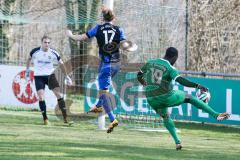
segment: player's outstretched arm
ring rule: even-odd
[[[85,33],[83,34],[77,35],[73,35],[72,31],[70,30],[66,30],[66,33],[67,37],[68,37],[75,40],[80,41],[87,40],[88,38],[86,34]]]
[[[208,91],[208,88],[205,87],[199,84],[192,82],[181,76],[177,77],[175,81],[184,86],[188,87],[195,88],[199,89],[203,91]]]

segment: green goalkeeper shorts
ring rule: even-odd
[[[186,93],[182,91],[178,90],[172,90],[172,91],[166,94],[156,96],[152,97],[147,97],[147,100],[149,104],[150,104],[152,108],[156,110],[157,109],[159,109],[169,107],[177,106],[184,103],[185,97],[186,97]]]

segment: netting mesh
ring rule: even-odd
[[[127,37],[135,42],[139,45],[139,49],[136,53],[129,55],[130,62],[143,62],[151,58],[157,58],[162,57],[167,47],[172,46],[177,46],[181,54],[180,55],[181,62],[178,65],[179,67],[184,68],[185,46],[185,3],[175,0],[170,1],[142,0],[141,1],[135,0],[131,1],[115,1],[115,10],[117,17],[117,21],[119,25],[125,27]]]
[[[87,42],[83,42],[80,44],[69,40],[65,35],[65,31],[67,27],[77,32],[82,33],[88,28],[95,24],[100,17],[98,13],[101,5],[100,1],[90,1],[82,2],[85,4],[81,4],[81,2],[75,0],[69,1],[60,0],[56,1],[44,1],[38,0],[34,1],[30,0],[18,0],[7,1],[1,1],[0,21],[1,31],[2,34],[0,38],[2,43],[0,47],[1,51],[0,57],[1,63],[15,63],[19,65],[24,65],[27,57],[32,48],[39,46],[41,42],[41,38],[44,34],[48,34],[52,39],[52,47],[57,49],[62,55],[65,60],[69,59],[70,55],[78,54],[82,54],[87,48]],[[92,7],[96,5],[96,8]],[[93,47],[96,48],[95,44]]]
[[[52,39],[52,46],[59,51],[65,61],[70,61],[70,65],[68,69],[75,66],[79,66],[79,63],[83,63],[84,59],[74,57],[81,55],[98,55],[96,40],[92,40],[84,42],[76,42],[68,39],[65,35],[65,31],[68,27],[75,33],[83,33],[100,21],[100,8],[103,2],[99,0],[57,0],[53,1],[49,0],[2,0],[0,4],[0,64],[14,64],[24,66],[27,58],[32,48],[39,46],[41,42],[41,38],[44,34],[48,34]],[[128,63],[135,63],[146,62],[147,59],[162,57],[167,47],[172,46],[177,46],[180,54],[180,59],[176,66],[180,69],[185,69],[185,40],[186,36],[185,17],[185,2],[174,0],[167,1],[163,0],[114,0],[114,11],[117,18],[115,23],[124,28],[127,39],[128,39],[138,44],[138,50],[132,53],[127,54]],[[146,105],[150,111],[149,115],[137,109],[138,118],[130,116],[125,112],[119,112],[118,117],[122,116],[124,121],[127,116],[130,123],[142,120],[148,124],[154,122],[159,122],[150,108]],[[74,70],[73,76],[76,86],[83,86],[85,73],[84,68],[79,67]],[[123,79],[118,79],[118,86],[123,86],[126,77],[120,77]],[[76,98],[75,93],[68,95]],[[131,81],[134,83],[135,79]],[[59,73],[60,77],[63,76]]]
[[[181,59],[177,65],[178,68],[184,69],[185,65],[185,40],[186,36],[185,25],[185,3],[177,0],[168,1],[142,0],[133,0],[129,1],[115,1],[115,10],[117,17],[117,23],[125,29],[127,38],[135,42],[139,47],[137,51],[133,53],[127,54],[129,64],[130,63],[144,63],[149,59],[162,57],[167,47],[172,46],[177,46],[180,54],[180,59]],[[134,106],[134,109],[129,112],[125,111],[119,109],[117,113],[119,119],[128,124],[128,126],[136,128],[157,128],[161,127],[161,119],[147,103],[145,98],[140,92],[134,96],[130,90],[125,91],[126,96],[120,95],[120,99],[124,99],[127,106]],[[126,78],[130,89],[132,84],[133,86],[138,84],[133,74],[130,73],[121,75]],[[125,88],[127,82],[119,80],[116,76],[115,81],[118,81],[118,87],[117,89],[120,94],[119,87]],[[121,106],[124,103],[120,103]],[[127,65],[129,68],[130,64]]]
[[[68,26],[77,33],[83,33],[88,29],[100,21],[100,15],[99,13],[102,2],[97,0],[83,1],[70,0],[48,1],[16,0],[9,1],[3,0],[1,3],[1,10],[0,14],[1,22],[1,47],[2,53],[0,56],[2,63],[10,61],[22,63],[25,62],[26,57],[30,50],[35,46],[39,46],[42,35],[46,33],[53,37],[52,46],[65,55],[76,54],[81,54],[79,50],[74,50],[69,42],[69,39],[65,37],[65,31]],[[160,57],[168,46],[177,46],[180,51],[182,60],[184,60],[185,42],[185,4],[181,3],[177,0],[167,1],[169,2],[155,0],[127,1],[114,0],[114,8],[117,18],[116,23],[124,28],[128,39],[130,39],[138,44],[139,48],[137,52],[129,55],[130,62],[142,62],[146,59]],[[181,61],[180,67],[184,67],[184,62]],[[95,45],[91,45],[91,48],[96,48]],[[82,50],[87,47],[77,48]],[[92,54],[96,54],[94,51]]]

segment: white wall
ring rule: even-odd
[[[0,105],[6,105],[16,107],[37,108],[38,108],[38,100],[34,82],[33,77],[33,71],[31,74],[30,80],[27,82],[24,77],[24,75],[25,67],[16,66],[0,65]],[[46,100],[46,104],[48,109],[54,109],[57,104],[57,101],[53,93],[49,90],[47,86],[46,87],[46,96],[45,94]]]

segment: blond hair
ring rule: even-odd
[[[115,19],[115,16],[112,10],[104,6],[102,8],[102,13],[104,21],[110,22],[111,21]]]

